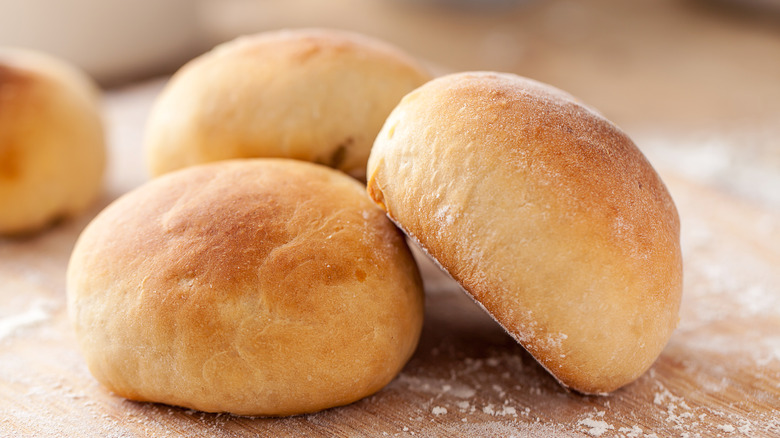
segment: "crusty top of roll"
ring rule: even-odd
[[[598,113],[556,88],[515,75],[486,72],[452,74],[432,81],[406,96],[388,119],[376,140],[368,165],[368,191],[390,216],[446,269],[489,313],[563,384],[586,393],[607,393],[637,378],[658,356],[676,325],[682,287],[682,265],[679,243],[679,220],[674,203],[658,175],[627,135]]]
[[[430,75],[421,64],[401,50],[381,41],[352,32],[316,28],[273,31],[241,37],[221,45],[191,61],[174,74],[155,104],[151,113],[145,138],[148,166],[153,175],[200,163],[233,158],[272,157],[289,158],[319,163],[341,170],[357,178],[365,179],[365,165],[374,139],[388,114],[404,95],[429,79]]]
[[[379,390],[397,374],[415,349],[422,324],[423,301],[421,279],[402,235],[365,194],[362,184],[340,172],[311,163],[278,159],[227,160],[186,169],[157,178],[114,202],[96,217],[79,238],[68,266],[68,307],[82,351],[94,376],[111,390],[130,399],[168,403],[206,411],[251,415],[282,415],[299,414],[346,404]]]

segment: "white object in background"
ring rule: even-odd
[[[73,62],[102,83],[123,81],[176,68],[202,48],[199,39],[198,13],[199,1],[186,0],[0,0],[0,45],[25,47],[50,53]]]

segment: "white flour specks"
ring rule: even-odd
[[[444,407],[439,406],[435,406],[432,410],[432,414],[437,415],[435,416],[447,414],[448,410]]]
[[[594,437],[599,437],[603,434],[609,430],[613,430],[615,427],[605,421],[596,419],[591,416],[590,417],[580,420],[576,423],[589,429],[585,432]],[[603,411],[596,414],[597,417],[603,417],[604,413]]]
[[[444,205],[438,209],[435,215],[437,222],[443,225],[448,226],[453,224],[456,218],[452,211],[451,205]]]
[[[717,429],[727,433],[731,433],[735,432],[736,429],[732,425],[728,424],[724,424],[716,426]]]
[[[669,406],[678,403],[685,405],[683,398],[674,395],[666,388],[659,382],[656,383],[659,389],[654,395],[654,404],[662,406],[667,402]]]
[[[483,413],[494,416],[517,416],[516,408],[508,406],[496,407],[491,404],[487,404],[489,405],[484,406],[482,410]]]
[[[544,339],[540,342],[547,348],[557,350],[561,349],[563,341],[569,337],[566,334],[558,332],[560,333],[551,333]]]
[[[623,434],[624,434],[626,438],[637,438],[642,436],[643,430],[639,427],[635,425],[630,428],[624,427],[619,428],[618,431]]]
[[[51,315],[45,302],[38,302],[34,303],[27,311],[5,317],[0,320],[0,340],[10,336],[17,330],[20,328],[37,324],[50,318]]]

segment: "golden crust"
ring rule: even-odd
[[[103,130],[97,99],[97,89],[85,75],[64,62],[39,53],[21,50],[0,49],[0,234],[16,234],[36,231],[58,218],[78,214],[92,202],[100,190],[105,163],[105,147]]]
[[[519,342],[564,385],[585,393],[607,393],[634,380],[646,370],[659,355],[677,323],[682,289],[682,264],[679,243],[679,220],[672,200],[662,181],[630,139],[609,121],[558,89],[517,76],[485,72],[455,74],[434,80],[406,96],[389,117],[375,143],[368,165],[368,192],[408,234],[414,238]]]
[[[423,300],[420,276],[401,233],[367,197],[362,186],[344,174],[319,165],[282,159],[233,160],[194,167],[161,177],[119,199],[100,214],[79,237],[68,268],[68,306],[78,339],[92,374],[111,391],[134,400],[161,402],[205,411],[266,416],[300,414],[349,403],[382,389],[400,370],[415,349],[422,325]]]
[[[279,31],[244,37],[222,45],[192,61],[175,74],[154,105],[148,124],[145,142],[148,166],[153,176],[194,164],[232,158],[268,157],[291,158],[328,165],[365,180],[365,165],[374,139],[388,114],[404,95],[429,79],[430,75],[411,58],[395,48],[360,35],[332,30],[302,29],[293,31]]]

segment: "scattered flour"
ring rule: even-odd
[[[30,326],[44,321],[50,318],[51,314],[47,309],[47,305],[43,302],[36,302],[26,311],[22,313],[13,315],[0,319],[0,340],[10,336],[18,329],[26,326]]]
[[[618,431],[624,434],[628,438],[637,438],[642,436],[643,430],[639,427],[635,425],[633,427],[629,428],[625,427],[621,427]]]
[[[433,407],[432,412],[435,415],[443,415],[448,413],[446,412],[448,412],[446,408],[439,406],[435,406],[437,407]]]
[[[614,427],[608,423],[602,420],[597,420],[591,417],[581,420],[579,420],[577,424],[584,426],[588,428],[587,433],[594,437],[599,437],[608,430],[614,429]]]
[[[500,409],[495,407],[491,404],[487,404],[489,405],[484,406],[482,410],[483,413],[494,416],[517,416],[517,412],[514,407],[506,406],[502,406]]]
[[[725,424],[716,426],[717,428],[722,431],[727,433],[731,433],[735,432],[736,429],[732,425],[728,424]]]
[[[436,213],[436,220],[440,223],[444,225],[452,225],[456,219],[456,215],[450,210],[453,210],[450,205],[444,205],[438,209]]]

